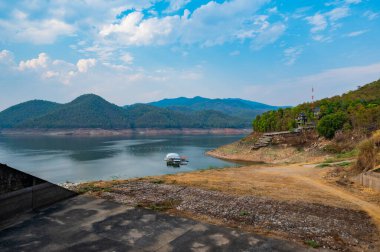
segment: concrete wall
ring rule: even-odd
[[[380,173],[372,172],[361,173],[357,178],[357,181],[362,185],[373,189],[379,191],[380,191]]]
[[[18,170],[10,167],[4,164],[0,164],[0,194],[6,193],[19,190],[24,188],[29,187],[43,183],[47,182],[46,181]]]
[[[76,193],[51,183],[9,167],[2,165],[0,169],[2,175],[1,177],[3,181],[13,181],[7,184],[10,188],[3,187],[2,194],[0,191],[0,223],[5,221],[15,215],[43,207],[76,195]],[[5,174],[11,177],[11,179],[6,177]]]

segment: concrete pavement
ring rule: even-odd
[[[259,251],[303,251],[308,250],[291,242],[244,233],[231,229],[207,224],[188,219],[168,215],[145,209],[131,207],[110,201],[84,196],[78,196],[25,215],[19,216],[17,223],[7,227],[0,227],[0,251],[131,251]]]

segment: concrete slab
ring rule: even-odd
[[[240,232],[232,229],[206,224],[189,219],[171,216],[140,208],[135,208],[109,201],[83,196],[78,196],[34,212],[28,219],[20,217],[20,221],[13,225],[0,230],[0,251],[129,251],[256,251],[306,251],[304,247],[285,241]]]

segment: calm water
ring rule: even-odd
[[[243,136],[186,136],[182,135],[174,136],[146,137],[141,136],[133,137],[56,137],[6,136],[0,136],[0,162],[55,183],[88,181],[92,180],[139,177],[144,176],[167,174],[216,167],[232,166],[236,164],[205,156],[204,152],[239,139]],[[178,168],[168,168],[163,160],[168,152],[175,152],[188,157],[190,164]]]

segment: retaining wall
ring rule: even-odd
[[[357,177],[357,181],[362,185],[371,188],[375,190],[380,191],[380,173],[372,172],[366,172],[361,174]]]
[[[1,185],[0,198],[0,223],[10,218],[15,215],[53,204],[54,203],[73,196],[77,195],[76,193],[54,184],[2,164],[0,164],[0,181]]]

